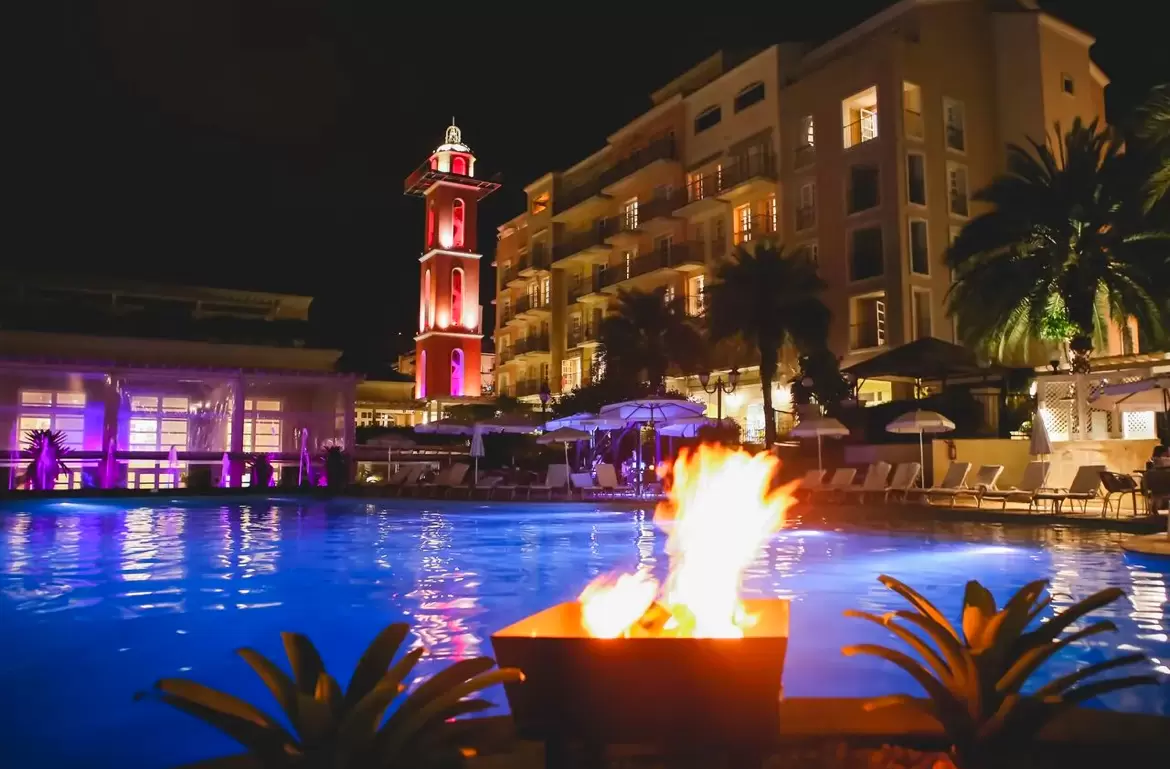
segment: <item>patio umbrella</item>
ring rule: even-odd
[[[477,425],[472,434],[470,449],[470,454],[474,459],[473,482],[473,486],[478,486],[478,459],[485,455],[483,439],[483,430]]]
[[[469,423],[449,418],[445,418],[427,423],[417,425],[413,428],[415,433],[424,434],[457,435],[471,435],[474,430],[474,426]]]
[[[589,440],[591,436],[588,432],[568,427],[563,427],[543,434],[537,439],[537,443],[547,445],[558,443],[563,444],[564,448],[566,466],[569,466],[568,449],[568,444],[584,440]],[[566,485],[568,485],[568,476],[566,476]]]
[[[1088,397],[1095,408],[1106,409],[1114,408],[1123,412],[1170,412],[1170,377],[1160,376],[1136,381],[1103,385]]]
[[[689,438],[696,437],[701,428],[719,426],[722,422],[714,418],[703,416],[688,416],[673,419],[656,425],[658,433],[663,436]],[[723,424],[731,420],[724,419]]]
[[[653,428],[656,422],[667,422],[673,419],[702,415],[705,410],[705,405],[687,400],[651,397],[620,402],[604,406],[599,413],[599,417],[624,420],[628,424],[648,424]],[[640,497],[642,490],[642,444],[640,428],[637,446],[638,487],[637,492]]]
[[[1029,454],[1036,456],[1045,456],[1052,453],[1051,443],[1045,421],[1038,410],[1033,416],[1030,434],[1030,441]]]
[[[527,434],[539,431],[543,426],[538,415],[518,413],[520,414],[503,414],[494,418],[480,421],[475,423],[475,429],[481,429],[486,433]]]
[[[789,434],[796,437],[815,437],[817,441],[818,468],[823,474],[822,443],[822,437],[843,437],[849,435],[849,429],[836,419],[825,417],[820,417],[806,420],[802,420],[791,430]]]
[[[920,449],[920,463],[925,471],[923,440],[923,433],[929,433],[933,434],[953,431],[955,427],[954,423],[942,414],[926,410],[916,409],[900,416],[887,425],[886,431],[897,434],[918,434]]]
[[[583,422],[597,418],[595,414],[588,412],[580,412],[571,416],[561,417],[547,421],[544,425],[544,429],[549,432],[557,430],[561,428],[586,429],[582,427]]]

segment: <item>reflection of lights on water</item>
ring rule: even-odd
[[[441,659],[461,659],[478,655],[483,640],[467,626],[463,612],[477,613],[479,609],[479,598],[465,593],[480,585],[478,573],[462,571],[452,566],[452,525],[440,512],[428,511],[422,515],[423,525],[419,539],[419,548],[422,554],[419,561],[419,571],[414,588],[406,597],[417,601],[415,612],[406,612],[412,619],[413,630],[421,644],[427,648],[430,657]]]
[[[1013,547],[997,545],[991,545],[987,546],[979,546],[966,549],[962,552],[972,555],[1002,555],[1015,553],[1018,549]]]
[[[638,568],[651,568],[657,561],[654,555],[655,536],[655,525],[644,510],[637,510],[634,515],[634,519],[638,532],[635,545],[638,552]]]

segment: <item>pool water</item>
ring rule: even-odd
[[[590,579],[603,572],[646,564],[662,572],[664,536],[653,527],[650,512],[608,511],[589,505],[522,505],[425,502],[272,502],[226,506],[194,501],[148,507],[108,502],[27,503],[0,509],[0,687],[8,703],[0,727],[5,767],[167,767],[236,751],[235,743],[161,703],[131,699],[161,676],[186,676],[245,697],[275,713],[275,703],[233,650],[248,645],[284,663],[278,631],[307,631],[343,685],[365,644],[388,622],[408,621],[431,653],[426,671],[454,658],[490,653],[489,633],[549,605],[575,597]],[[784,685],[789,696],[859,696],[918,690],[908,677],[877,658],[843,658],[838,649],[848,643],[894,641],[881,628],[841,616],[846,608],[900,609],[900,599],[874,580],[881,572],[900,577],[955,616],[967,579],[978,578],[1000,599],[1033,578],[1050,578],[1060,606],[1107,586],[1121,586],[1127,597],[1102,613],[1118,624],[1121,633],[1081,643],[1050,665],[1052,675],[1122,650],[1140,649],[1153,657],[1149,667],[1170,674],[1170,605],[1166,596],[1170,562],[1124,555],[1116,543],[1121,535],[1050,527],[951,523],[883,530],[784,530],[763,549],[745,579],[749,595],[792,598],[792,634]],[[1113,694],[1095,706],[1170,715],[1170,685]]]

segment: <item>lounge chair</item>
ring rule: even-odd
[[[1082,507],[1082,513],[1087,512],[1087,505],[1091,501],[1099,498],[1099,491],[1101,483],[1101,473],[1107,469],[1104,465],[1086,465],[1079,467],[1072,481],[1067,489],[1046,489],[1035,495],[1037,500],[1045,500],[1052,503],[1052,514],[1058,514],[1066,501],[1080,502]]]
[[[827,482],[818,487],[809,489],[810,499],[818,494],[827,494],[839,491],[843,491],[851,487],[857,472],[857,468],[837,468]]]
[[[623,485],[619,485],[615,468],[612,464],[602,463],[596,466],[597,483],[603,491],[615,494],[630,494],[634,492],[634,488]]]
[[[953,490],[938,492],[939,496],[949,497],[951,502],[950,506],[953,507],[958,499],[962,497],[972,497],[977,503],[982,492],[988,489],[993,489],[1003,470],[1003,465],[981,465],[977,471],[974,480],[970,483]]]
[[[951,462],[941,482],[929,488],[911,489],[907,491],[906,497],[913,495],[921,497],[924,502],[929,503],[931,498],[936,495],[949,495],[955,490],[963,488],[966,478],[970,471],[971,466],[970,462]]]
[[[824,487],[825,481],[825,470],[815,469],[806,472],[796,489],[796,493],[812,494],[817,490]]]
[[[399,497],[418,489],[419,480],[425,470],[425,466],[417,464],[409,466],[406,476],[402,482],[396,486],[391,487]]]
[[[570,483],[572,488],[581,494],[579,495],[584,499],[588,493],[594,493],[603,489],[595,483],[592,476],[589,472],[570,473]]]
[[[502,477],[498,475],[488,475],[478,479],[478,481],[473,485],[466,486],[469,499],[478,492],[484,492],[484,498],[490,497],[492,490],[502,482]]]
[[[555,491],[567,491],[569,477],[568,473],[569,467],[565,464],[550,464],[547,470],[544,484],[533,484],[528,487],[528,496],[531,497],[533,491],[547,492],[550,499]]]
[[[1138,515],[1138,502],[1139,486],[1137,482],[1132,476],[1103,470],[1101,474],[1101,480],[1104,491],[1102,516],[1106,517],[1108,512],[1113,508],[1114,497],[1116,494],[1116,517],[1120,518],[1121,507],[1126,495],[1130,495],[1133,514]]]
[[[448,468],[447,476],[443,479],[437,478],[434,487],[438,495],[446,496],[453,490],[463,487],[464,481],[467,474],[470,469],[469,465],[462,463],[455,463]]]
[[[1036,505],[1036,495],[1044,486],[1047,480],[1050,464],[1044,461],[1031,461],[1026,467],[1019,485],[1006,489],[992,488],[985,489],[980,493],[977,506],[982,507],[983,500],[1001,501],[1001,509],[1006,509],[1007,502],[1027,502],[1029,514]]]
[[[908,492],[915,487],[921,472],[921,464],[917,462],[898,463],[895,468],[893,476],[884,491],[884,500],[888,502],[893,494],[900,494],[902,499],[905,499]]]
[[[858,502],[863,502],[867,493],[882,493],[886,490],[890,475],[891,466],[889,462],[879,461],[871,464],[868,468],[862,484],[841,490],[844,497],[856,494]]]

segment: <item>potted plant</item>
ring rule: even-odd
[[[453,663],[412,689],[408,678],[425,651],[418,646],[398,656],[408,635],[408,625],[400,623],[385,628],[366,649],[344,690],[326,670],[318,651],[306,636],[295,633],[281,633],[291,675],[249,647],[237,651],[262,680],[284,712],[283,722],[238,698],[187,679],[171,678],[158,680],[152,693],[138,693],[136,700],[151,696],[212,726],[242,744],[247,753],[198,766],[218,765],[261,769],[403,767],[446,767],[459,765],[468,755],[467,739],[477,722],[453,719],[492,707],[490,702],[473,696],[487,688],[524,679],[519,669],[494,669],[494,659],[479,657]]]

